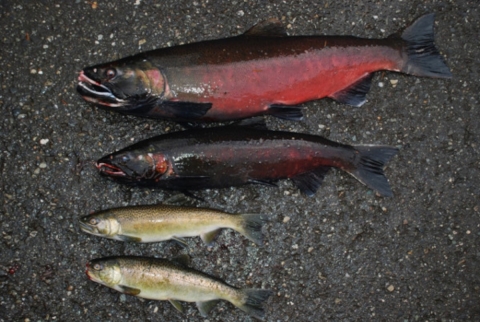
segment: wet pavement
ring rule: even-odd
[[[74,1],[1,1],[0,104],[4,115],[0,122],[0,198],[2,205],[0,212],[0,321],[252,321],[250,317],[224,301],[203,319],[194,304],[185,304],[186,314],[179,314],[169,302],[143,300],[122,294],[87,280],[84,265],[91,258],[114,255],[140,255],[170,258],[187,252],[192,258],[192,266],[239,287],[271,288],[275,293],[265,305],[267,321],[371,320],[388,321],[472,321],[480,318],[480,231],[479,92],[479,7],[476,1],[298,1]],[[108,61],[149,49],[241,34],[255,23],[273,17],[281,18],[290,35],[321,34],[382,38],[403,28],[424,13],[436,12],[436,43],[455,77],[450,80],[418,78],[390,72],[376,73],[366,104],[356,109],[327,99],[304,104],[305,121],[293,123],[268,117],[269,128],[316,134],[349,144],[390,144],[402,149],[385,170],[394,192],[394,198],[382,198],[341,171],[331,171],[314,198],[305,197],[289,180],[279,182],[279,188],[260,186],[200,191],[197,195],[205,201],[191,201],[195,205],[219,208],[231,212],[266,213],[271,219],[265,227],[265,244],[260,248],[233,231],[225,230],[209,248],[198,238],[189,239],[187,249],[173,242],[139,245],[103,239],[81,233],[77,219],[94,210],[118,206],[157,203],[171,198],[176,193],[124,187],[100,177],[93,165],[93,160],[133,142],[162,133],[183,129],[172,122],[148,120],[105,112],[85,103],[75,91],[77,72],[85,66]]]

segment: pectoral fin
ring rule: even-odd
[[[217,229],[206,233],[204,233],[200,235],[202,240],[206,243],[208,244],[212,242],[220,232],[221,230],[222,229]]]
[[[198,119],[202,117],[211,109],[212,105],[211,103],[202,103],[184,102],[168,101],[164,101],[160,106],[165,112],[170,113],[174,116],[186,120],[194,120]]]
[[[184,310],[182,305],[179,301],[171,299],[168,300],[179,312],[184,313]]]
[[[132,295],[136,296],[136,295],[140,294],[141,290],[139,289],[134,288],[122,285],[120,285],[118,286],[121,292],[128,295]]]
[[[118,235],[118,239],[123,241],[126,242],[135,242],[139,243],[142,242],[142,239],[138,237],[129,236],[125,235]]]
[[[301,121],[303,118],[302,108],[298,106],[289,105],[273,104],[269,106],[268,112],[269,114],[281,119],[296,121]]]
[[[185,239],[184,239],[180,237],[173,237],[172,239],[177,242],[182,246],[184,247],[188,247],[188,244]]]
[[[213,308],[219,301],[220,300],[210,300],[212,301],[202,302],[196,302],[196,304],[200,312],[200,313],[203,317],[207,317],[209,313]]]
[[[248,181],[247,182],[251,184],[259,184],[272,187],[278,187],[278,185],[274,182],[270,180],[252,179],[248,179]]]

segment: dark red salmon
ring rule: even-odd
[[[282,132],[256,128],[249,126],[232,126],[190,130],[166,134],[142,141],[124,149],[106,156],[97,161],[97,167],[102,175],[108,176],[118,182],[158,188],[186,191],[197,189],[230,187],[253,183],[271,184],[280,179],[291,178],[302,192],[312,196],[320,186],[324,176],[332,166],[347,172],[369,187],[384,196],[391,196],[392,192],[383,171],[383,167],[397,152],[397,148],[386,146],[353,146],[337,143],[318,136],[296,133]]]
[[[257,25],[242,35],[231,38],[201,42],[150,51],[109,63],[89,67],[80,72],[77,89],[84,99],[102,108],[127,114],[155,118],[169,118],[179,121],[225,121],[267,114],[287,119],[300,119],[302,114],[297,104],[307,101],[328,97],[343,103],[359,106],[365,102],[365,95],[369,91],[373,72],[381,70],[396,71],[418,76],[449,78],[451,74],[434,45],[434,13],[420,18],[399,36],[382,39],[365,39],[347,36],[310,36],[288,37],[279,22],[270,20]]]

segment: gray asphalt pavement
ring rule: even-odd
[[[480,13],[477,1],[224,1],[146,1],[4,1],[0,1],[0,104],[3,115],[0,124],[0,321],[250,321],[254,320],[228,303],[220,303],[207,318],[202,318],[194,304],[185,304],[186,314],[179,314],[169,302],[143,300],[116,292],[86,279],[85,264],[89,259],[112,255],[139,255],[171,258],[182,253],[191,254],[193,267],[218,277],[238,287],[262,287],[275,291],[265,305],[267,321],[472,321],[480,319],[480,254],[479,71],[479,47]],[[341,171],[331,171],[314,198],[305,197],[289,180],[279,182],[279,188],[260,186],[201,191],[197,194],[205,201],[192,201],[194,205],[219,208],[231,212],[265,213],[271,218],[264,230],[266,243],[260,248],[236,233],[225,230],[209,248],[198,238],[189,239],[187,249],[172,242],[144,245],[107,240],[82,233],[76,220],[92,211],[116,206],[157,203],[172,197],[176,193],[124,187],[100,177],[92,162],[104,155],[139,140],[170,131],[183,129],[172,122],[141,119],[102,111],[85,103],[75,91],[77,74],[83,67],[156,48],[241,34],[257,22],[273,17],[283,20],[290,35],[326,34],[381,38],[402,29],[423,14],[436,12],[436,43],[455,77],[450,80],[419,78],[391,72],[377,73],[366,103],[358,109],[326,99],[305,104],[305,121],[295,123],[267,117],[269,128],[316,134],[348,144],[390,144],[402,149],[385,170],[394,192],[394,198],[382,198]]]

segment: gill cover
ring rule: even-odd
[[[87,276],[93,281],[113,288],[121,282],[122,277],[120,267],[118,261],[114,258],[103,258],[101,259],[94,259],[87,263]]]

